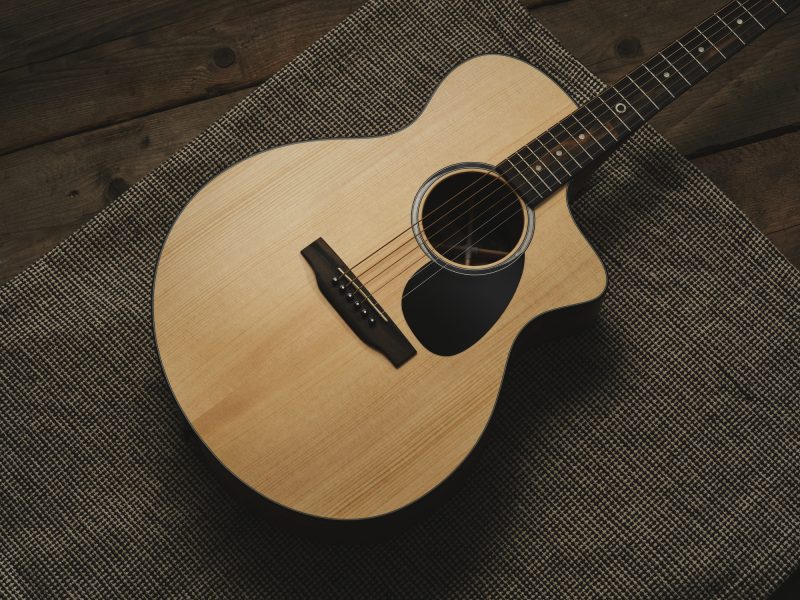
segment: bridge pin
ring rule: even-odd
[[[368,322],[370,326],[374,326],[376,323],[376,321],[374,317],[370,317],[368,320]]]
[[[348,301],[352,301],[353,299],[353,294],[352,292],[348,292],[346,295],[346,297]]]
[[[367,309],[365,308],[361,310],[361,313],[364,318],[366,318],[368,315],[369,314]]]

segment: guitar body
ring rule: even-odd
[[[426,180],[448,166],[477,163],[494,165],[576,108],[565,92],[541,72],[513,58],[491,55],[464,62],[443,81],[421,116],[406,129],[385,137],[304,142],[266,151],[232,167],[207,184],[187,206],[174,225],[162,250],[154,287],[154,327],[159,354],[168,382],[187,421],[220,465],[259,497],[295,512],[324,519],[354,521],[389,515],[414,504],[440,485],[462,464],[481,438],[494,409],[509,353],[520,334],[542,314],[599,300],[606,286],[605,269],[572,220],[564,187],[521,218],[535,225],[522,256],[492,273],[443,272],[421,286],[420,301],[413,304],[412,278],[435,266],[416,241],[402,248],[410,252],[392,267],[388,260],[369,273],[379,278],[366,286],[415,353],[398,366],[357,335],[329,300],[304,251],[321,237],[343,262],[353,266],[412,225],[412,206]]]

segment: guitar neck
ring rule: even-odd
[[[537,204],[618,146],[647,121],[781,19],[800,4],[800,0],[735,0],[717,12],[624,77],[499,164],[496,169],[531,206]]]

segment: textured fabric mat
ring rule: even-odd
[[[582,335],[514,355],[484,454],[462,489],[425,520],[392,539],[362,547],[300,540],[243,510],[212,477],[184,429],[159,368],[150,327],[150,290],[159,248],[179,210],[205,182],[231,164],[272,146],[320,137],[375,135],[398,130],[416,117],[443,76],[464,59],[488,52],[520,57],[545,71],[581,102],[600,89],[600,83],[513,0],[387,1],[371,2],[288,66],[38,263],[0,289],[0,469],[0,597],[175,597],[512,598],[760,598],[774,590],[800,560],[798,338],[800,276],[719,190],[652,130],[645,129],[603,166],[575,206],[577,218],[606,263],[611,283],[597,326]]]

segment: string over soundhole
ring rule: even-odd
[[[533,234],[533,213],[520,198],[489,165],[470,164],[453,166],[441,171],[428,180],[417,195],[412,213],[412,220],[415,237],[425,253],[433,260],[449,270],[475,274],[494,271],[508,265],[525,251]]]

